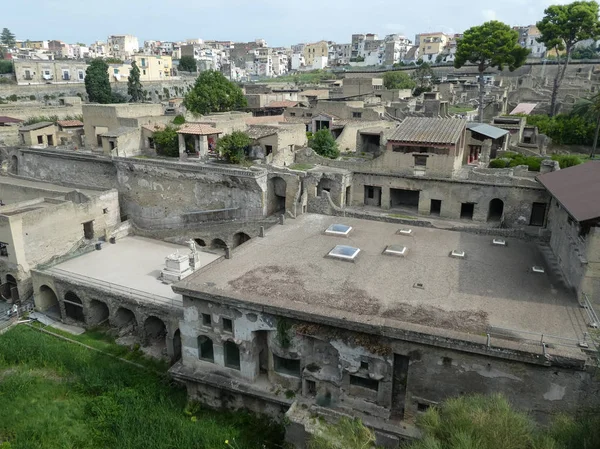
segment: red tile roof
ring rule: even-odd
[[[19,123],[23,122],[23,120],[10,117],[6,116],[0,116],[0,123]]]
[[[281,123],[286,121],[286,118],[282,115],[275,116],[271,116],[253,117],[247,117],[244,122],[248,125],[271,124]]]
[[[56,122],[59,126],[64,127],[80,127],[84,126],[83,122],[82,122],[78,120],[60,120]]]
[[[281,108],[294,107],[298,105],[298,101],[285,100],[281,100],[283,101],[274,101],[270,103],[265,107],[269,108]]]
[[[196,123],[190,123],[182,126],[176,133],[182,134],[203,135],[223,134],[223,131],[220,130],[209,125]]]

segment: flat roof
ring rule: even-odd
[[[182,254],[189,254],[189,247],[157,240],[135,236],[129,236],[118,240],[116,244],[105,243],[101,250],[88,253],[61,263],[44,271],[59,274],[72,274],[83,277],[90,282],[99,282],[99,287],[103,287],[100,283],[107,282],[117,286],[132,289],[154,296],[175,300],[180,303],[181,295],[174,293],[170,284],[164,284],[159,278],[161,271],[165,266],[165,258],[176,251]],[[207,265],[222,256],[218,254],[199,251],[201,266]]]
[[[493,237],[429,228],[414,227],[411,235],[401,235],[397,232],[406,225],[348,218],[308,214],[269,229],[266,237],[253,239],[235,250],[232,258],[191,276],[174,286],[177,291],[233,298],[239,301],[272,306],[361,322],[368,316],[385,318],[394,327],[403,328],[402,322],[481,335],[489,328],[504,328],[580,340],[585,330],[585,322],[575,295],[560,288],[548,268],[545,274],[532,274],[531,266],[544,266],[544,258],[534,243],[507,238],[507,246],[492,245]],[[325,256],[337,245],[348,245],[362,250],[354,262],[331,259]],[[349,237],[326,236],[324,232],[330,225],[338,223],[353,226]],[[388,245],[402,245],[409,249],[403,258],[382,255]],[[465,259],[448,257],[453,250],[465,251]]]

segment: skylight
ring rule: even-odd
[[[386,255],[395,256],[404,256],[408,253],[408,248],[404,246],[400,245],[388,245],[384,251],[385,256]]]
[[[344,245],[337,245],[329,252],[327,256],[329,257],[347,261],[354,261],[358,255],[361,249],[353,247]]]
[[[404,235],[411,235],[413,231],[411,230],[413,229],[406,228],[398,230],[397,234]]]
[[[329,235],[346,236],[348,236],[353,227],[341,224],[332,224],[326,229],[325,233]]]
[[[492,243],[494,244],[492,245],[502,246],[506,246],[506,241],[503,239],[498,238],[494,238]]]
[[[464,251],[457,250],[453,250],[450,254],[450,257],[464,259],[466,255]]]

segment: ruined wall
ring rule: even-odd
[[[30,118],[43,116],[46,117],[51,117],[55,116],[62,120],[68,116],[73,117],[82,115],[82,105],[62,106],[45,105],[41,103],[27,103],[23,104],[19,103],[12,103],[7,105],[0,105],[0,114],[19,119],[26,120]]]
[[[18,144],[19,138],[18,126],[0,126],[0,146],[4,145],[7,146],[12,146]]]

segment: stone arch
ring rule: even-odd
[[[147,345],[166,347],[166,340],[167,330],[165,322],[159,318],[153,316],[149,316],[144,322],[144,332],[145,338]]]
[[[334,187],[334,183],[331,179],[325,178],[321,178],[317,186],[317,197],[321,197],[323,191],[331,192]]]
[[[88,314],[89,320],[89,324],[96,325],[100,324],[108,320],[110,315],[110,311],[108,305],[104,302],[94,299],[90,302]]]
[[[235,248],[243,244],[251,239],[251,237],[247,234],[243,232],[239,232],[233,235],[233,248]]]
[[[224,352],[225,366],[229,368],[240,370],[241,369],[240,356],[240,350],[237,344],[230,340],[225,341],[223,346]]]
[[[85,322],[85,316],[83,308],[83,304],[81,300],[78,295],[71,291],[69,291],[64,295],[64,299],[63,301],[65,309],[65,313],[66,317],[76,321]]]
[[[53,289],[46,285],[41,285],[39,289],[36,301],[36,308],[42,312],[44,312],[49,315],[61,317],[61,313],[58,298],[56,294]]]
[[[206,243],[204,239],[198,238],[194,239],[194,240],[197,245],[201,247],[206,247]]]
[[[18,175],[19,169],[18,162],[19,164],[18,157],[15,155],[14,154],[11,158],[10,171],[11,174]]]
[[[197,337],[198,354],[198,358],[202,360],[207,361],[214,363],[214,354],[213,341],[208,337],[204,335],[201,335]]]
[[[490,222],[498,222],[502,219],[504,211],[504,203],[501,199],[495,198],[490,201],[489,205],[487,221]]]
[[[212,240],[210,247],[212,249],[222,249],[224,250],[228,246],[225,241],[221,240],[223,239],[216,238]]]
[[[282,213],[285,212],[286,206],[286,197],[287,183],[282,177],[276,176],[277,177],[270,178],[268,182],[267,207],[267,214],[270,215],[280,212]]]
[[[115,314],[114,323],[117,327],[122,328],[126,327],[131,326],[135,329],[137,326],[137,320],[134,312],[129,309],[124,307],[120,307]]]

